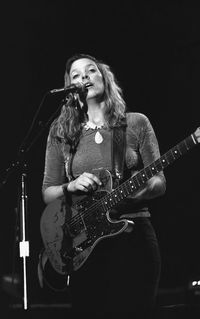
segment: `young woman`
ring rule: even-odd
[[[64,196],[71,207],[74,198],[92,198],[93,194],[100,193],[105,183],[100,172],[107,172],[114,185],[119,185],[139,172],[160,157],[158,142],[153,127],[145,114],[126,111],[126,106],[121,89],[110,67],[106,64],[87,54],[79,54],[72,57],[67,61],[64,79],[66,88],[71,84],[84,87],[83,92],[70,94],[63,105],[60,115],[54,120],[50,128],[47,144],[42,192],[45,204],[49,204]],[[118,313],[138,313],[142,314],[149,311],[154,306],[159,283],[161,264],[158,241],[150,219],[151,215],[147,201],[164,194],[166,187],[165,177],[162,170],[156,174],[152,173],[152,177],[147,179],[137,190],[125,196],[121,201],[117,195],[117,203],[109,211],[109,218],[114,221],[128,220],[127,227],[117,235],[100,238],[86,260],[80,268],[70,274],[69,287],[72,299],[72,311],[95,314]],[[125,132],[125,145],[123,173],[123,179],[119,180],[113,172],[113,132],[115,128],[122,128]],[[93,218],[91,222],[93,228],[99,230],[101,224]],[[119,143],[117,152],[122,152],[123,146]],[[87,228],[83,235],[88,236]],[[79,238],[72,236],[72,241]],[[104,224],[101,231],[105,231]],[[66,211],[66,220],[68,212]]]

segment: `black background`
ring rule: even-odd
[[[20,144],[26,135],[41,101],[47,91],[53,88],[62,87],[66,60],[74,53],[81,52],[96,56],[111,66],[123,90],[128,109],[146,114],[149,118],[156,132],[162,154],[195,131],[200,124],[199,88],[200,84],[200,6],[190,1],[140,1],[127,3],[123,1],[109,2],[96,2],[42,1],[33,1],[8,2],[2,7],[1,66],[2,89],[1,94],[1,181],[7,177],[6,170],[16,159]],[[166,169],[167,191],[164,196],[151,202],[152,218],[159,240],[163,262],[160,289],[175,289],[179,287],[186,287],[192,278],[200,279],[200,211],[199,207],[200,189],[200,151],[199,145]],[[44,158],[47,130],[45,130],[26,154],[28,205],[28,233],[30,245],[30,255],[28,259],[30,294],[30,300],[40,302],[42,294],[37,281],[37,259],[41,244],[39,223],[44,206],[41,196],[41,186],[43,175]],[[12,273],[15,263],[15,271],[20,274],[22,261],[19,257],[18,244],[16,240],[15,230],[17,221],[15,209],[17,205],[21,170],[13,170],[0,190],[1,204],[1,275]],[[60,96],[48,96],[45,100],[33,131],[33,138],[39,130],[39,122],[45,123],[57,108]]]

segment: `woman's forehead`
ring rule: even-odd
[[[76,69],[83,67],[85,67],[91,65],[95,65],[96,67],[96,63],[92,60],[88,58],[81,58],[79,59],[74,61],[71,66],[70,71],[71,72]]]

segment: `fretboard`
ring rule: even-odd
[[[170,165],[175,161],[194,147],[197,143],[193,134],[192,134],[186,138],[179,143],[168,151],[158,159],[140,171],[135,175],[130,178],[121,184],[110,193],[106,194],[100,201],[101,208],[106,212],[108,210],[112,208],[121,201],[128,196],[139,190],[149,179],[158,173],[163,170],[169,165]]]

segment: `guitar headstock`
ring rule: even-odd
[[[193,134],[195,138],[195,139],[199,144],[200,142],[200,128],[199,126]]]

